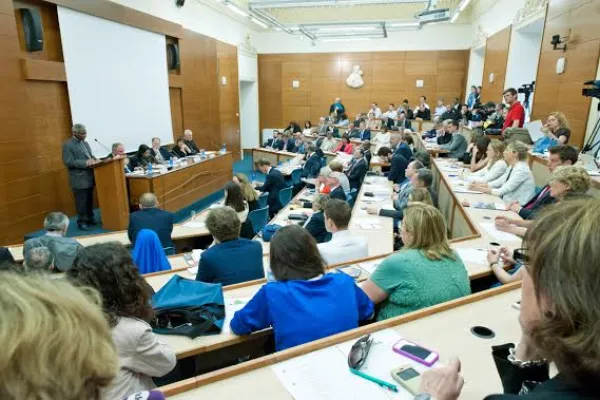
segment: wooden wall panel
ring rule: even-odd
[[[595,78],[600,54],[600,26],[597,22],[600,17],[600,0],[551,0],[548,6],[538,70],[532,114],[532,119],[545,119],[550,112],[557,111],[564,112],[571,125],[572,133],[570,143],[579,146],[583,146],[591,99],[581,96],[583,82]],[[566,52],[553,50],[550,42],[552,36],[557,34],[564,36],[569,36]],[[555,71],[556,61],[563,56],[566,60],[565,72],[559,76]]]
[[[372,101],[377,102],[382,110],[386,110],[389,104],[394,103],[397,107],[406,97],[412,105],[417,104],[419,96],[426,95],[430,104],[434,104],[438,96],[443,96],[448,103],[455,97],[462,97],[468,64],[468,51],[420,51],[413,52],[334,53],[320,54],[279,54],[259,55],[259,97],[261,129],[286,127],[290,120],[295,120],[301,124],[309,118],[313,124],[318,123],[319,118],[327,114],[329,106],[336,97],[341,97],[350,118],[354,118],[359,112],[365,112]],[[364,86],[359,89],[348,88],[345,81],[355,65],[359,65],[363,73]],[[300,80],[300,87],[296,89],[292,88],[293,79]],[[423,88],[416,88],[416,80],[424,80]]]
[[[240,122],[239,113],[239,85],[238,78],[237,47],[220,42],[217,42],[218,71],[219,105],[220,142],[226,143],[227,149],[233,152],[234,160],[239,160],[241,156]],[[222,77],[226,77],[226,85],[222,85]]]
[[[182,92],[182,88],[169,87],[169,93],[170,103],[172,124],[173,134],[173,143],[176,143],[177,138],[181,136],[184,130],[183,123],[183,115]]]
[[[504,85],[506,73],[512,25],[510,25],[487,39],[484,64],[483,80],[481,98],[482,102],[492,101],[497,102],[502,99],[502,94],[505,88]],[[494,82],[490,83],[488,78],[492,72],[495,76]]]

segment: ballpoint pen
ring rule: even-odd
[[[389,383],[371,376],[350,367],[350,371],[354,374],[364,379],[368,380],[377,384],[381,386],[382,387],[394,392],[398,392],[398,389],[396,385]]]

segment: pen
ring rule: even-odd
[[[394,392],[398,392],[398,389],[396,385],[389,383],[371,376],[352,368],[350,368],[350,371],[354,374],[365,379],[375,383],[389,390]]]

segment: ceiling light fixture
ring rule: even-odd
[[[319,39],[323,42],[332,42],[351,41],[361,41],[374,39],[376,38],[364,37],[354,37],[356,38],[348,37],[339,37],[337,38],[329,38]]]
[[[318,28],[317,31],[320,32],[335,32],[356,31],[374,31],[378,29],[378,27],[370,26],[358,26],[354,27],[350,26],[351,27],[345,26],[347,27],[332,27]]]
[[[458,18],[460,14],[460,12],[455,12],[453,16],[450,21],[452,23],[454,23]]]
[[[386,23],[386,26],[389,27],[419,27],[421,23],[417,22],[403,22],[401,23]]]
[[[250,20],[256,24],[266,29],[270,28],[269,27],[269,25],[268,25],[262,21],[254,17],[250,17]]]
[[[235,4],[231,3],[227,2],[229,3],[226,3],[227,7],[239,15],[246,17],[248,17],[248,14],[237,6]]]
[[[463,11],[467,6],[470,2],[472,0],[463,0],[461,4],[460,4],[458,8],[459,12],[459,13]]]

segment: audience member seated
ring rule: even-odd
[[[317,147],[313,144],[309,144],[307,147],[306,160],[302,168],[301,177],[306,178],[315,178],[318,176],[321,166],[321,158],[317,152]]]
[[[188,147],[191,152],[191,154],[196,154],[200,151],[193,139],[193,134],[191,130],[187,129],[184,131],[184,135],[185,145]]]
[[[231,325],[231,332],[240,335],[246,335],[272,326],[275,340],[275,349],[279,351],[358,327],[359,322],[370,319],[373,315],[373,304],[348,275],[340,273],[332,274],[326,273],[324,261],[321,257],[314,239],[306,230],[296,225],[289,225],[276,232],[271,241],[270,252],[270,265],[275,281],[266,283],[243,309],[235,313]]]
[[[343,136],[339,144],[334,150],[335,153],[340,152],[342,152],[348,154],[352,154],[353,152],[353,146],[350,142],[350,138],[347,136]]]
[[[266,175],[266,178],[263,185],[260,185],[254,188],[261,192],[268,192],[267,203],[269,207],[269,214],[271,218],[278,212],[281,210],[282,206],[279,200],[279,192],[283,189],[287,188],[283,174],[278,170],[272,167],[269,160],[263,159],[259,159],[256,164],[259,171]]]
[[[367,171],[372,157],[371,146],[372,148],[372,146],[370,141],[367,140],[362,143],[360,148],[361,148],[363,152],[363,156],[366,162],[367,167]]]
[[[319,125],[317,129],[317,134],[320,135],[324,135],[326,134],[328,129],[328,125],[326,122],[326,121],[325,117],[320,117],[319,121]]]
[[[271,148],[274,150],[280,151],[284,149],[284,147],[286,144],[283,139],[283,135],[278,131],[277,130],[273,131],[273,138],[269,146],[266,146]]]
[[[571,132],[568,121],[565,116],[562,112],[553,112],[549,114],[544,127],[544,132],[546,136],[550,138],[560,145],[566,144],[570,138]]]
[[[347,176],[343,172],[333,171],[328,167],[324,167],[321,172],[322,179],[321,177],[320,181],[329,189],[328,194],[330,199],[337,199],[346,202],[346,192],[341,184],[342,179],[348,180]],[[309,201],[305,201],[301,199],[294,199],[293,203],[302,207],[303,208],[313,208],[313,203]]]
[[[450,151],[445,155],[450,158],[455,158],[459,159],[463,157],[464,154],[467,149],[467,142],[465,138],[460,131],[458,122],[454,120],[449,120],[448,125],[448,133],[452,135],[450,143],[440,146],[440,149]]]
[[[411,108],[410,108],[408,99],[405,99],[404,98],[403,103],[398,109],[398,113],[403,112],[406,114],[406,118],[410,120],[414,119],[414,114]]]
[[[402,184],[396,185],[394,189],[398,191],[398,193],[393,195],[392,196],[394,210],[389,210],[383,209],[377,205],[373,204],[367,207],[367,212],[370,214],[374,214],[382,216],[391,217],[400,220],[403,218],[403,211],[408,204],[410,195],[413,190],[412,182],[412,176],[424,167],[420,161],[414,160],[408,164],[405,170],[405,175],[407,179]]]
[[[164,250],[156,233],[149,229],[143,229],[138,232],[135,245],[132,252],[132,257],[137,267],[141,274],[153,273],[172,269],[171,266]]]
[[[472,109],[471,120],[470,124],[471,128],[479,128],[483,126],[485,116],[483,111],[483,107],[481,104],[477,103]]]
[[[414,159],[419,161],[423,164],[425,168],[430,168],[431,166],[431,156],[430,154],[427,150],[423,149],[419,149],[421,150],[417,150],[414,154]]]
[[[428,104],[426,102],[427,97],[423,95],[419,97],[419,104],[414,108],[417,110],[422,106],[426,109],[430,110],[430,108]]]
[[[346,192],[350,191],[350,186],[349,181],[347,177],[344,173],[344,165],[338,160],[333,159],[328,165],[332,172],[335,172],[334,177],[339,181],[339,185],[335,185],[335,187],[340,186],[343,191]],[[338,198],[342,199],[342,196],[333,196],[333,198]],[[330,197],[332,197],[330,191]]]
[[[469,172],[476,172],[482,170],[488,165],[487,150],[491,141],[489,138],[477,132],[473,132],[471,138],[471,142],[467,148],[462,160],[464,163],[469,165]]]
[[[184,158],[191,155],[195,154],[187,145],[184,137],[181,137],[177,139],[176,144],[171,151],[172,156],[174,156],[178,158]]]
[[[4,325],[0,332],[0,339],[4,349],[0,356],[0,392],[4,400],[37,399],[53,399],[70,400],[93,399],[121,399],[125,396],[109,397],[102,396],[115,377],[118,369],[118,356],[108,324],[99,305],[98,294],[83,292],[63,279],[51,279],[39,274],[26,275],[15,272],[2,272],[0,283],[0,318]]]
[[[398,115],[398,111],[396,109],[394,104],[390,103],[388,106],[388,110],[384,113],[383,113],[382,117],[385,121],[387,126],[388,123],[394,124],[393,123],[396,119]]]
[[[304,128],[302,132],[305,135],[312,135],[313,133],[313,128],[311,122],[308,120],[306,120],[304,126]]]
[[[364,153],[363,149],[359,147],[354,151],[353,156],[353,161],[346,172],[350,185],[350,189],[354,189],[359,190],[361,186],[368,169],[367,163],[364,157]]]
[[[345,262],[351,260],[355,260],[368,257],[368,238],[360,236],[354,236],[348,229],[351,217],[352,209],[345,201],[332,198],[325,205],[324,215],[325,223],[328,232],[332,233],[332,239],[328,242],[318,244],[319,250],[327,265],[331,265]]]
[[[286,132],[290,134],[302,133],[302,130],[299,124],[295,121],[290,121],[290,122],[287,128],[285,128],[284,132]]]
[[[503,176],[508,167],[504,158],[505,144],[501,141],[497,140],[491,142],[486,151],[486,166],[469,176],[469,181],[477,183],[488,183],[494,181]]]
[[[296,137],[292,135],[294,134],[288,133],[284,133],[283,135],[284,145],[283,150],[289,152],[295,152],[296,148]]]
[[[410,120],[406,118],[406,113],[403,111],[398,114],[398,115],[394,125],[393,124],[392,130],[394,130],[402,132],[407,129],[410,130],[412,129],[412,124]]]
[[[371,133],[370,129],[367,128],[366,125],[365,121],[360,120],[362,121],[359,123],[359,127],[352,132],[350,138],[355,138],[361,140],[361,141],[366,140],[370,140],[371,138]]]
[[[373,102],[367,114],[368,119],[370,117],[376,118],[378,119],[382,117],[382,113],[380,108],[379,108],[377,103]]]
[[[428,190],[431,196],[434,207],[438,208],[438,194],[434,191],[432,186],[433,182],[433,175],[431,170],[427,168],[421,168],[411,175],[411,185],[414,190],[419,188]]]
[[[431,130],[423,132],[421,137],[424,139],[429,139],[438,137],[444,133],[443,126],[443,120],[439,117],[434,117],[432,121],[433,122],[433,126]]]
[[[430,120],[431,118],[431,114],[430,110],[423,105],[419,105],[419,107],[416,112],[415,115],[415,120]]]
[[[339,117],[338,121],[336,125],[340,126],[341,127],[348,127],[350,122],[347,115],[344,113],[338,113]]]
[[[528,201],[523,207],[517,202],[511,202],[510,209],[526,220],[533,219],[538,211],[544,207],[555,202],[555,198],[550,195],[550,184],[547,184],[539,193]],[[557,145],[549,148],[548,152],[547,167],[552,174],[556,168],[560,166],[570,166],[575,164],[578,160],[579,152],[575,147],[566,145]]]
[[[326,204],[330,198],[327,194],[316,194],[313,199],[312,204],[312,213],[308,220],[304,223],[304,227],[318,243],[326,242],[331,237],[325,226],[324,215],[324,209]]]
[[[175,352],[157,338],[148,322],[154,318],[154,312],[152,308],[150,287],[135,267],[133,261],[126,248],[115,242],[90,246],[83,249],[75,260],[74,267],[67,272],[67,277],[78,286],[95,289],[101,296],[104,313],[112,330],[112,335],[119,357],[119,370],[116,377],[102,395],[103,399],[121,399],[140,391],[153,389],[155,385],[151,377],[161,377],[170,372],[176,365]],[[67,345],[63,350],[71,347]],[[94,354],[98,355],[96,348]]]
[[[242,238],[251,239],[254,237],[254,233],[251,222],[248,218],[249,211],[249,206],[244,197],[240,186],[232,181],[225,184],[224,205],[233,209],[236,213],[242,225],[240,235]]]
[[[248,205],[249,212],[253,211],[259,208],[258,200],[259,196],[256,190],[252,186],[246,175],[242,173],[235,173],[232,179],[233,182],[239,185],[244,199]]]
[[[139,167],[142,168],[146,168],[150,164],[156,164],[156,160],[151,154],[150,148],[147,145],[143,144],[139,146],[138,150],[134,156],[130,158],[130,168],[135,169]]]
[[[326,138],[321,142],[321,144],[320,148],[325,152],[330,152],[334,150],[338,145],[337,141],[334,139],[333,134],[332,132],[327,132]]]
[[[50,250],[46,247],[42,246],[43,247],[35,247],[28,251],[24,256],[24,265],[23,265],[28,272],[49,272],[55,270],[54,257]]]
[[[549,399],[593,399],[600,391],[600,383],[597,378],[600,374],[600,350],[598,330],[598,310],[600,306],[597,289],[600,284],[600,275],[597,268],[600,258],[598,243],[600,242],[600,202],[596,199],[566,201],[564,206],[554,206],[530,228],[522,246],[526,251],[526,265],[522,273],[523,280],[519,319],[522,331],[518,344],[511,343],[493,348],[492,353],[506,393],[487,397],[497,399],[517,399],[519,391],[526,389],[530,398]],[[456,359],[451,365],[438,369],[433,369],[422,374],[419,392],[440,399],[454,400],[459,398],[461,389],[460,362]],[[554,363],[558,373],[550,380],[550,363]]]
[[[469,110],[469,106],[465,104],[464,103],[461,107],[460,111],[461,117],[460,121],[463,126],[468,126],[470,121],[471,121],[472,115],[471,111]]]
[[[515,201],[522,205],[526,204],[535,192],[535,182],[531,171],[526,161],[528,152],[527,146],[520,141],[510,142],[503,154],[508,167],[504,174],[499,178],[488,183],[472,183],[469,187],[475,190],[501,197],[504,202],[509,204]]]
[[[299,133],[295,133],[293,141],[293,148],[292,152],[297,153],[303,154],[305,151],[305,144],[304,137],[301,132],[297,132]]]
[[[381,304],[377,316],[378,321],[396,317],[420,309],[455,299],[470,294],[470,282],[465,266],[459,256],[449,246],[446,227],[441,212],[432,206],[421,204],[414,204],[406,208],[401,228],[401,235],[404,246],[402,250],[387,257],[376,269],[369,279],[362,285],[362,289],[375,304]]]
[[[523,267],[522,260],[516,261],[510,252],[507,247],[502,247],[498,250],[488,250],[487,260],[490,268],[501,285],[510,283],[522,280],[523,271],[521,267]],[[520,249],[517,254],[521,254]],[[497,284],[493,286],[498,286]]]
[[[549,184],[550,190],[550,196],[557,202],[562,202],[567,199],[578,197],[585,196],[589,189],[591,184],[590,176],[586,170],[578,166],[560,166],[555,168]],[[510,218],[505,216],[498,216],[496,219],[496,225],[497,229],[520,236],[524,236],[527,228],[533,225],[533,221],[514,218]]]
[[[493,133],[498,130],[501,130],[505,119],[504,115],[505,111],[505,104],[501,103],[496,104],[492,102],[488,102],[487,105],[489,105],[487,120],[483,124],[485,130],[489,133],[489,132]]]
[[[46,247],[52,255],[53,263],[53,269],[59,272],[63,272],[71,268],[78,253],[83,247],[73,238],[65,237],[67,233],[69,225],[69,219],[63,212],[53,212],[47,215],[44,222],[45,235],[27,240],[24,244],[23,251],[24,258],[33,248],[40,247]]]
[[[435,109],[434,116],[440,116],[440,117],[448,111],[448,109],[444,104],[444,99],[440,98],[441,99],[438,99],[436,108]]]
[[[109,159],[116,158],[114,157],[122,156],[126,155],[125,150],[124,144],[119,142],[115,142],[117,143],[113,143],[111,149],[111,153],[108,154],[106,158]]]
[[[405,131],[400,133],[396,134],[399,140],[396,145],[392,139],[392,145],[395,145],[394,153],[400,153],[406,160],[410,161],[413,157],[413,153],[411,148],[408,142],[411,140],[412,142],[412,135],[408,132]]]
[[[262,247],[259,242],[240,238],[241,223],[234,210],[228,207],[218,207],[210,210],[206,220],[206,225],[214,240],[213,245],[201,253],[196,280],[211,283],[220,283],[224,285],[229,285],[264,278]]]
[[[390,163],[390,170],[388,174],[388,179],[394,183],[400,185],[406,180],[405,171],[408,165],[408,161],[399,153],[394,153],[387,147],[383,147],[379,149],[377,154],[382,162]],[[396,134],[392,136],[393,138]]]
[[[370,115],[367,119],[366,125],[366,129],[370,131],[371,130],[378,130],[381,128],[382,124],[382,120],[377,118],[372,115]]]
[[[505,103],[509,105],[509,109],[502,127],[502,132],[508,128],[522,128],[524,124],[525,116],[525,111],[523,106],[518,100],[518,95],[517,91],[513,88],[507,88],[503,93]]]
[[[382,131],[377,132],[375,136],[375,137],[370,141],[376,145],[375,150],[375,152],[377,152],[383,147],[389,147],[391,146],[390,141],[391,137],[387,127],[383,126],[381,130]]]
[[[168,248],[173,247],[171,236],[173,231],[174,217],[173,213],[160,209],[156,196],[152,193],[145,193],[140,196],[139,203],[139,211],[130,214],[128,230],[128,237],[131,242],[135,246],[137,235],[143,229],[149,229],[153,231],[157,234],[163,248]]]
[[[161,143],[160,138],[154,137],[152,140],[152,146],[150,150],[150,153],[158,164],[166,164],[169,159],[170,161],[171,155],[167,149],[161,147]]]
[[[416,188],[411,191],[408,197],[407,206],[409,206],[415,203],[420,203],[432,206],[434,206],[432,196],[431,198],[431,193],[428,189],[420,188]]]

